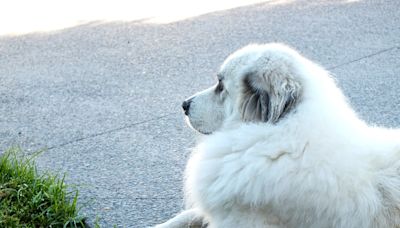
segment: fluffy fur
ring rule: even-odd
[[[241,227],[245,228],[272,227],[314,228],[331,227],[356,228],[379,227],[400,227],[400,130],[369,127],[356,116],[332,78],[324,69],[305,58],[289,47],[279,44],[249,45],[233,54],[223,63],[218,74],[218,84],[189,98],[185,107],[188,121],[191,127],[205,135],[195,149],[187,165],[185,187],[188,210],[157,227],[176,227],[207,226],[211,228],[222,228]]]

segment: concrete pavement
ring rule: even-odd
[[[179,103],[186,97],[213,84],[215,80],[215,73],[225,57],[238,48],[253,42],[284,42],[296,48],[305,55],[329,69],[336,77],[339,84],[360,116],[371,124],[389,127],[400,127],[400,23],[400,2],[395,0],[389,1],[370,0],[348,1],[322,1],[273,1],[210,13],[166,24],[153,24],[140,20],[128,22],[93,22],[62,30],[16,36],[0,36],[0,152],[12,145],[20,145],[28,151],[50,148],[37,159],[40,169],[68,173],[68,182],[81,185],[81,202],[92,201],[83,211],[93,221],[97,214],[103,227],[143,227],[158,223],[172,216],[182,208],[182,173],[196,136],[184,123]]]

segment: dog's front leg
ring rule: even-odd
[[[171,219],[167,221],[166,222],[155,226],[154,228],[202,228],[207,227],[207,225],[203,218],[197,209],[191,209],[183,211]]]

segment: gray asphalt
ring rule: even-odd
[[[400,128],[400,0],[385,1],[373,0],[344,1],[278,1],[253,5],[222,11],[215,12],[168,24],[150,24],[139,21],[106,23],[95,22],[48,33],[37,33],[19,36],[0,36],[0,148],[2,152],[11,145],[19,145],[29,152],[44,148],[49,148],[38,159],[39,170],[49,170],[68,173],[67,182],[80,185],[82,202],[90,202],[81,212],[88,216],[91,222],[98,216],[103,227],[144,227],[163,221],[182,209],[182,174],[185,164],[196,139],[196,135],[184,123],[180,105],[184,98],[213,84],[218,67],[229,53],[249,43],[284,42],[296,48],[305,55],[329,69],[336,77],[338,83],[361,118],[373,125]]]

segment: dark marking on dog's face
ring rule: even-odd
[[[269,94],[265,91],[256,89],[252,84],[251,80],[251,74],[247,74],[249,75],[244,76],[243,83],[243,88],[241,106],[241,116],[244,122],[251,121],[260,121],[265,122],[268,120],[269,102]]]
[[[224,87],[223,83],[221,79],[219,79],[218,82],[217,87],[216,85],[215,92],[216,94],[220,94],[224,89]]]
[[[243,81],[243,93],[241,105],[242,120],[247,121],[258,122],[256,121],[275,123],[289,113],[299,99],[300,93],[300,87],[298,83],[289,78],[285,78],[283,75],[276,76],[276,71],[268,71],[266,72],[250,72],[245,75]]]

